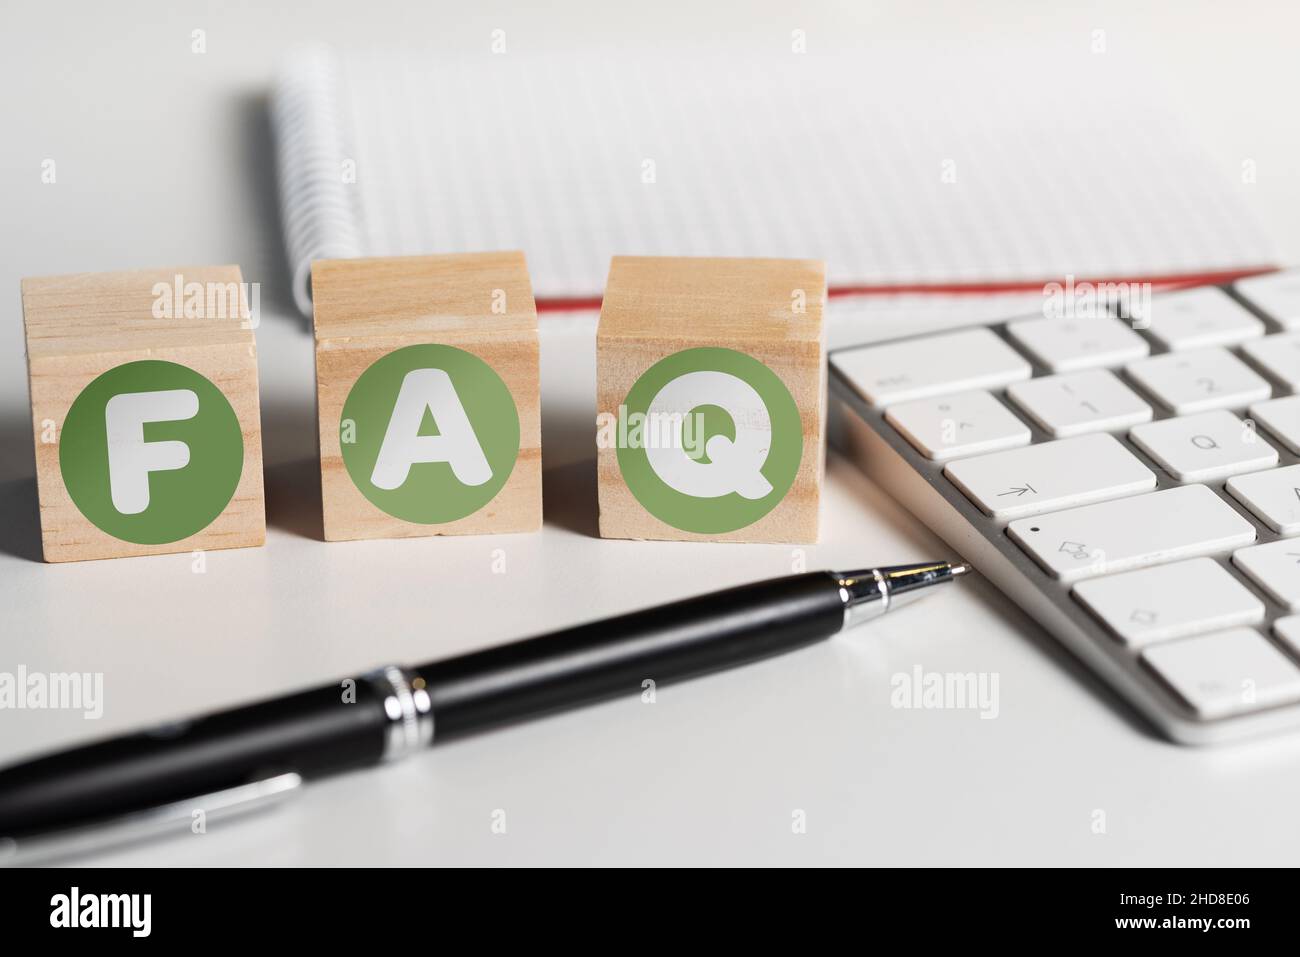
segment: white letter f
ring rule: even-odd
[[[189,446],[178,440],[144,442],[144,423],[183,420],[195,417],[199,409],[198,395],[189,389],[174,390],[118,394],[108,400],[105,412],[110,489],[113,505],[122,514],[139,514],[147,509],[150,501],[149,472],[182,469],[190,462]]]

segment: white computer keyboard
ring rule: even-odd
[[[1300,270],[1253,277],[1229,287],[1204,287],[1150,296],[1148,309],[1118,307],[1095,316],[1037,317],[837,351],[830,355],[833,441],[1006,594],[1075,652],[1169,737],[1183,743],[1209,743],[1300,726]]]

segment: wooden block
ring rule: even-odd
[[[822,315],[825,295],[824,263],[805,260],[617,257],[612,261],[598,327],[598,478],[601,536],[614,538],[809,543],[817,540],[825,455],[826,365]]]
[[[537,531],[542,523],[538,317],[522,252],[317,261],[312,268],[324,531],[327,540]]]
[[[23,279],[22,292],[44,558],[50,562],[146,555],[264,544],[265,530],[257,361],[248,294],[237,265],[145,270]]]

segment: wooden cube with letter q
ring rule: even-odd
[[[612,261],[598,326],[597,454],[601,536],[615,538],[810,543],[817,540],[825,455],[826,365],[823,319],[825,264],[811,260],[615,257]]]
[[[265,531],[257,365],[254,331],[258,295],[244,283],[237,265],[145,270],[23,279],[22,295],[44,558],[54,562],[262,545]]]
[[[528,532],[540,529],[542,511],[538,331],[536,310],[524,256],[515,252],[317,261],[312,268],[324,533],[326,541],[453,534]]]

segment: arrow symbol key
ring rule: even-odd
[[[944,466],[944,475],[993,519],[1007,519],[1056,511],[1105,499],[1151,490],[1157,484],[1155,474],[1109,433],[1094,433],[957,459]]]
[[[1037,493],[1037,491],[1030,483],[1025,483],[1023,486],[1013,487],[1005,492],[999,493],[998,497],[1010,495],[1022,496],[1026,493]]]
[[[1059,552],[1066,553],[1077,560],[1083,560],[1091,557],[1086,544],[1070,541],[1063,541],[1058,550]]]

